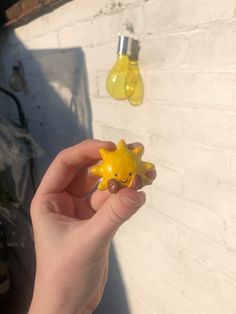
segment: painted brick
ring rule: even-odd
[[[217,299],[209,293],[198,286],[197,286],[192,283],[190,283],[186,288],[185,294],[188,299],[190,300],[200,308],[207,313],[213,312],[217,314],[220,314],[224,312],[226,314],[233,314],[236,312],[235,311],[228,308],[222,301]]]
[[[47,31],[47,26],[44,15],[43,16],[31,21],[30,24],[30,28],[26,25],[21,26],[16,28],[11,32],[8,32],[8,39],[10,44],[15,44],[20,42],[18,41],[24,42],[35,39],[36,38],[46,33]]]
[[[46,15],[45,16],[45,21],[47,25],[48,30],[50,31],[54,31],[58,29],[60,29],[66,25],[75,24],[75,21],[80,18],[79,17],[82,12],[82,7],[80,11],[78,8],[78,2],[80,1],[74,0],[76,1],[66,3],[62,6],[50,13]],[[92,14],[96,13],[93,11],[93,13],[91,11],[91,15]],[[86,18],[86,16],[83,17]]]
[[[207,146],[192,144],[193,143],[165,140],[161,138],[153,136],[151,143],[154,159],[164,165],[170,166],[183,169],[186,169],[194,173],[199,173],[214,179],[225,181],[229,180],[229,161],[228,154],[225,152],[220,150],[208,148]]]
[[[133,26],[137,34],[141,33],[144,27],[143,24],[142,13],[142,9],[139,7],[131,10],[127,10],[121,14],[110,15],[104,16],[100,16],[95,19],[92,19],[83,23],[73,24],[58,31],[59,33],[60,46],[64,48],[67,47],[76,47],[80,46],[87,47],[95,47],[101,45],[109,44],[113,42],[117,44],[118,39],[117,38],[118,33],[124,29],[124,26],[127,21],[128,17],[133,20]]]
[[[66,25],[71,25],[79,23],[88,20],[95,20],[101,16],[119,13],[122,9],[123,10],[131,4],[133,6],[137,6],[139,1],[125,1],[101,0],[97,1],[75,0],[72,2],[67,3],[51,13],[46,15],[47,22],[49,30],[53,30],[58,29]]]
[[[198,307],[193,304],[183,296],[182,292],[179,289],[181,286],[180,278],[182,278],[182,274],[173,269],[170,274],[167,274],[169,267],[167,263],[165,268],[163,261],[163,268],[160,267],[160,272],[158,269],[158,265],[161,263],[155,263],[156,259],[152,257],[147,256],[147,260],[154,266],[152,267],[145,267],[145,271],[142,265],[144,261],[138,260],[135,264],[135,269],[132,262],[132,268],[128,271],[127,267],[129,262],[126,258],[122,258],[120,264],[122,272],[126,278],[131,278],[127,282],[126,286],[128,290],[138,295],[140,295],[140,299],[143,299],[150,307],[155,309],[155,310],[160,308],[160,304],[164,309],[168,309],[167,313],[171,312],[175,313],[174,308],[178,308],[179,313],[184,313],[182,312],[188,310],[196,314],[201,312],[198,311]],[[174,277],[178,280],[175,284],[180,283],[177,289],[168,284],[168,279],[173,281],[173,276],[171,280],[171,274],[175,273]],[[120,247],[118,243],[117,247],[118,257],[120,254]],[[156,276],[153,276],[153,269],[157,268]],[[151,250],[147,249],[143,254],[145,255]],[[163,281],[164,273],[167,277],[167,280]],[[122,254],[121,256],[128,256],[128,252],[125,252],[125,255]],[[170,303],[170,299],[174,301]],[[117,245],[117,239],[116,242]]]
[[[94,135],[94,138],[97,139],[103,140],[104,138],[103,139],[103,134],[101,128],[101,124],[98,122],[93,122],[92,126],[92,130]]]
[[[145,99],[151,101],[156,100],[168,102],[171,107],[202,108],[200,109],[227,110],[232,109],[233,103],[233,95],[232,91],[234,87],[234,73],[189,73],[181,72],[177,73],[175,72],[171,73],[161,72],[153,72],[148,75],[144,81],[145,83]]]
[[[207,267],[213,272],[223,275],[232,280],[236,282],[236,271],[235,267],[236,259],[235,253],[218,244],[202,235],[197,232],[194,232],[186,228],[182,228],[179,233],[179,249],[182,250],[196,260],[202,263]]]
[[[185,187],[184,189],[185,193],[185,197],[199,204],[204,204],[208,207],[222,215],[225,213],[233,214],[236,200],[236,189],[226,184],[221,183],[216,181],[207,180],[207,179],[200,175],[186,175],[184,179],[185,183]]]
[[[124,224],[117,235],[115,241],[118,249],[117,254],[121,254],[121,256],[127,256],[127,250],[138,251],[138,247],[134,245],[127,247],[125,243],[125,239],[133,242],[140,241],[140,245],[143,250],[146,250],[145,255],[148,254],[148,259],[146,263],[148,264],[150,258],[162,258],[166,259],[170,262],[173,261],[177,254],[178,248],[178,244],[179,232],[180,226],[172,220],[171,220],[150,208],[151,207],[144,206],[133,218],[133,219]],[[142,263],[144,263],[143,258],[144,254],[139,254],[138,260]],[[156,239],[156,241],[151,241],[151,239]]]
[[[152,210],[147,208],[145,211],[140,211],[134,218],[130,225],[123,229],[118,237],[119,250],[120,248],[120,241],[123,243],[127,237],[127,233],[136,234],[144,223],[145,231],[141,236],[149,234],[150,232],[150,237],[156,239],[155,245],[145,253],[146,264],[155,263],[155,260],[161,256],[166,263],[166,268],[162,270],[165,273],[169,268],[169,263],[176,264],[171,267],[176,267],[183,277],[184,282],[181,281],[181,285],[177,285],[180,279],[175,282],[172,282],[172,285],[176,285],[177,290],[182,290],[192,284],[195,289],[201,288],[204,293],[205,297],[211,297],[220,298],[227,306],[227,308],[235,309],[233,295],[235,287],[235,283],[218,274],[210,267],[209,263],[205,258],[204,247],[200,254],[193,255],[193,259],[187,254],[188,250],[181,250],[182,242],[182,236],[188,236],[189,243],[191,247],[191,237],[195,241],[196,237],[198,237],[197,233],[184,228],[164,215],[156,212],[152,216]],[[215,244],[202,236],[200,236],[202,241],[207,243],[207,247],[210,251],[209,257],[210,255],[211,257],[212,251],[217,252]],[[173,275],[167,274],[160,277],[159,280],[165,280],[169,277],[169,283]],[[180,248],[178,245],[177,239],[181,239],[180,244]],[[199,263],[195,258],[202,258]],[[128,257],[128,251],[123,253]],[[227,251],[224,251],[225,256],[227,257]],[[190,293],[188,298],[191,298],[192,293]],[[147,243],[150,241],[147,237]],[[162,251],[159,250],[162,245]],[[192,296],[194,301],[195,295]],[[228,288],[229,290],[229,294],[227,294]],[[123,239],[119,240],[120,236]],[[140,261],[141,264],[145,263]],[[144,272],[144,277],[146,273]]]
[[[87,82],[89,90],[89,95],[91,95],[91,99],[93,97],[98,97],[99,90],[98,85],[98,76],[96,75],[90,74],[92,75],[88,75]],[[86,79],[86,74],[84,75],[85,77]]]
[[[68,27],[64,27],[59,33],[60,46],[64,48],[71,47],[77,47],[81,46],[86,47],[93,47],[99,45],[111,43],[116,41],[116,32],[111,32],[111,29],[115,28],[114,24],[117,23],[117,19],[118,18],[114,19],[110,16],[106,16],[97,20],[92,20],[84,23],[80,23],[77,25],[72,25]],[[99,35],[102,34],[102,36]]]
[[[58,36],[57,33],[53,32],[55,33],[48,33],[41,36],[35,39],[25,42],[25,45],[20,49],[21,51],[21,53],[23,53],[25,49],[33,50],[38,49],[42,50],[43,49],[55,49],[59,48],[58,40]]]
[[[224,227],[223,220],[214,213],[205,207],[200,206],[193,203],[185,200],[180,197],[175,196],[171,194],[156,190],[153,196],[153,203],[158,204],[156,207],[157,211],[159,211],[164,214],[179,222],[179,223],[189,227],[210,238],[223,244],[223,235]]]
[[[93,48],[85,48],[83,49],[86,56],[86,61],[88,72],[89,73],[95,73],[104,72],[108,73],[116,62],[116,44],[115,42],[112,44],[106,45]]]
[[[185,59],[186,39],[185,35],[179,34],[181,35],[169,36],[154,36],[148,37],[141,43],[140,58],[140,66],[146,70],[157,71],[160,69],[178,69],[183,64]]]
[[[231,280],[225,279],[224,277],[220,276],[219,275],[220,289],[220,297],[225,304],[226,304],[229,309],[230,307],[232,311],[235,311],[236,307],[236,302],[235,298],[236,292],[236,282],[234,282]]]
[[[178,195],[181,195],[183,191],[183,173],[174,169],[167,167],[161,166],[157,164],[158,178],[158,182],[157,184],[159,189]]]
[[[185,66],[189,68],[209,70],[213,69],[226,71],[227,70],[230,72],[235,69],[236,59],[235,51],[236,47],[236,44],[234,40],[231,39],[235,37],[236,29],[236,25],[235,21],[223,24],[224,25],[220,24],[208,29],[199,30],[191,33],[189,33],[188,42],[188,46],[186,49],[186,53]]]
[[[232,184],[236,185],[236,154],[234,154],[231,156],[230,165],[230,180]]]
[[[225,218],[224,225],[225,229],[224,236],[225,247],[227,247],[227,248],[235,251],[236,249],[236,230],[235,226],[236,222],[236,215],[234,214],[232,215],[227,215],[229,216]]]
[[[184,197],[200,205],[204,205],[215,212],[221,217],[224,224],[224,230],[222,235],[226,247],[235,250],[236,246],[236,232],[235,228],[236,218],[235,210],[236,198],[236,192],[235,188],[231,188],[225,184],[220,184],[216,182],[209,181],[204,178],[200,176],[184,176]]]
[[[148,134],[138,131],[139,132],[129,131],[125,129],[117,128],[107,125],[102,125],[101,128],[102,128],[103,136],[104,139],[109,140],[116,142],[118,142],[122,137],[127,143],[140,142],[145,146],[145,156],[147,151],[148,154],[150,147],[150,134]]]
[[[233,18],[234,16],[235,3],[234,0],[229,0],[226,7],[221,1],[209,0],[207,2],[203,2],[196,0],[189,1],[187,0],[183,0],[177,1],[173,3],[168,3],[164,0],[158,1],[149,1],[144,4],[144,8],[145,18],[147,22],[147,31],[150,33],[157,33],[169,30],[173,30],[175,31],[182,28],[189,27],[198,26],[199,24],[210,23],[210,22]]]
[[[169,309],[175,313],[176,313],[176,309],[178,309],[179,313],[186,313],[190,312],[196,314],[200,314],[201,312],[198,306],[194,304],[187,298],[181,293],[178,292],[172,287],[157,278],[154,285],[155,288],[154,293],[150,294],[150,289],[149,291],[149,295],[147,291],[144,298],[146,299],[148,304],[149,304],[154,308],[156,308],[160,302],[166,306]],[[139,284],[136,281],[135,284]]]
[[[169,287],[168,295],[172,293],[172,286],[177,293],[176,298],[179,292],[180,297],[183,279],[183,274],[178,270],[178,266],[172,265],[165,261],[159,260],[150,256],[147,256],[147,259],[150,266],[149,267],[141,261],[137,261],[132,267],[132,273],[128,274],[125,270],[125,276],[129,276],[134,279],[129,281],[128,287],[130,287],[132,284],[140,289],[134,288],[136,293],[138,294],[141,300],[142,300],[152,308],[157,309],[161,300],[162,300],[161,305],[170,311],[173,311],[173,307],[167,301],[168,297],[159,299],[159,295],[157,290],[159,285],[163,283],[167,287]],[[127,266],[131,267],[131,264],[126,259],[121,262],[127,267]],[[157,274],[154,278],[152,269],[158,268]],[[143,252],[141,248],[142,253],[146,255],[147,250]],[[149,302],[146,301],[148,297]],[[136,255],[134,257],[136,261]]]
[[[127,20],[131,19],[136,33],[138,35],[143,33],[144,23],[142,17],[142,11],[141,7],[131,9],[127,9],[121,13],[119,13],[112,15],[101,15],[94,19],[89,20],[82,23],[74,24],[64,27],[60,30],[58,30],[60,42],[61,47],[76,47],[80,46],[87,47],[95,47],[101,45],[105,45],[109,44],[113,42],[117,45],[118,40],[117,35],[124,30],[124,26],[127,22]]]
[[[224,181],[228,181],[229,175],[228,171],[229,159],[227,153],[223,151],[207,148],[209,147],[198,146],[200,145],[183,144],[182,147],[183,149],[182,154],[183,158],[183,162],[182,167],[191,171],[198,173],[203,174],[208,177]]]
[[[183,138],[189,141],[201,144],[211,145],[209,146],[216,147],[226,149],[235,150],[236,146],[236,139],[235,135],[236,129],[235,124],[236,118],[235,114],[213,112],[195,111],[185,111],[185,124],[184,129],[185,129]]]
[[[174,263],[184,275],[184,279],[187,283],[188,281],[193,282],[217,297],[220,295],[220,281],[225,279],[219,276],[210,268],[208,264],[203,263],[205,255],[204,254],[204,248],[201,254],[193,255],[193,258],[188,254],[189,250],[182,250],[182,241],[179,247],[179,240],[187,234],[191,246],[191,237],[194,239],[198,237],[198,233],[187,228],[162,213],[155,211],[155,208],[145,208],[145,210],[139,212],[133,219],[129,226],[124,226],[124,227],[118,237],[123,236],[125,238],[129,232],[132,234],[137,234],[134,228],[140,229],[143,224],[144,230],[143,235],[144,233],[147,238],[150,233],[150,237],[157,239],[154,245],[151,241],[149,253],[153,252],[153,256],[149,258],[163,258],[168,263]],[[206,238],[202,235],[199,235],[202,241],[205,238],[207,245],[215,247],[215,243]],[[199,264],[198,258],[203,258]]]
[[[159,163],[165,166],[173,167],[178,168],[183,168],[183,156],[182,152],[183,146],[182,142],[174,141],[168,140],[170,139],[166,139],[160,138],[162,137],[153,136],[151,142],[152,147],[156,149],[153,149],[153,156],[156,163]]]
[[[69,2],[59,8],[51,13],[47,14],[46,17],[49,31],[50,30],[60,29],[63,26],[71,24],[72,25],[88,19],[91,19],[98,15],[101,9],[107,4],[107,0],[103,0],[88,2],[84,0],[74,0],[73,3]]]
[[[187,292],[188,288],[188,286],[192,284],[199,289],[199,288],[204,291],[207,295],[210,294],[212,299],[213,297],[217,299],[218,299],[220,295],[220,288],[219,279],[216,273],[201,263],[191,258],[183,252],[179,255],[179,259],[178,264],[180,264],[183,268],[183,272],[185,276],[185,281],[184,286],[185,284],[185,291],[183,292]],[[191,299],[191,295],[190,293],[190,297]]]
[[[98,89],[98,93],[97,98],[102,98],[102,99],[106,98],[110,100],[110,96],[107,91],[106,86],[106,82],[108,74],[112,67],[112,63],[111,66],[111,68],[105,72],[101,72],[97,75],[98,81],[97,79]],[[113,63],[115,64],[115,58]]]
[[[204,265],[203,261],[205,256],[204,250],[197,258],[203,258],[200,263],[196,261],[196,256],[193,260],[186,254],[188,250],[181,251],[176,241],[179,237],[179,231],[182,236],[187,235],[191,246],[191,236],[194,240],[197,233],[186,230],[183,226],[179,227],[177,223],[173,222],[167,217],[156,212],[153,216],[151,211],[147,208],[136,215],[133,220],[123,227],[116,239],[118,252],[121,252],[122,260],[128,269],[137,269],[138,276],[141,275],[144,281],[150,282],[153,277],[153,270],[160,266],[156,260],[161,256],[165,262],[160,272],[158,270],[158,281],[166,281],[170,283],[172,280],[172,285],[176,287],[177,290],[181,291],[190,284],[194,285],[195,289],[201,288],[204,292],[203,296],[219,298],[221,289],[229,283],[223,276],[218,276],[215,272],[211,270],[208,264]],[[141,245],[136,251],[135,246],[132,246],[132,256],[135,254],[136,265],[129,268],[127,263],[133,262],[128,257],[130,253],[128,248],[124,244],[127,240],[127,236],[130,242],[134,237],[138,237],[137,242],[140,237]],[[180,277],[175,282],[173,279],[175,276],[173,272],[175,268],[182,274],[184,281],[180,283]],[[150,267],[143,271],[139,268],[145,264],[150,266],[153,262],[153,267],[149,276],[147,271]],[[142,246],[151,246],[145,253],[145,261],[142,260]],[[230,298],[221,298],[223,302],[228,305]],[[145,232],[140,232],[141,226],[145,227]],[[149,239],[156,238],[155,245]],[[191,296],[191,294],[187,297],[195,299],[195,295]],[[209,240],[205,239],[209,247]],[[232,286],[230,291],[234,291]],[[133,273],[131,277],[136,276]],[[143,242],[145,236],[146,241]],[[161,245],[163,249],[160,251]],[[127,272],[126,276],[130,276]],[[169,271],[169,274],[164,273]],[[210,257],[212,252],[210,251]]]
[[[154,314],[157,312],[151,308],[150,308],[148,304],[147,305],[144,299],[142,302],[142,296],[138,295],[138,296],[131,292],[130,292],[129,296],[131,301],[131,303],[129,303],[129,309],[131,312],[132,313],[141,314],[145,313],[146,314]],[[168,310],[163,306],[159,306],[158,310],[162,309],[161,310],[161,313],[166,314],[174,314]]]
[[[151,314],[161,313],[164,314],[174,314],[172,311],[164,306],[161,301],[158,303],[155,309],[156,310],[151,310],[149,306],[148,308],[148,304],[145,304],[145,307],[144,305],[144,301],[142,302],[139,300],[142,299],[142,295],[136,296],[132,294],[132,291],[130,294],[131,299],[130,308],[131,313],[135,313],[140,314],[144,313]]]
[[[143,131],[147,133],[150,132],[159,136],[162,136],[166,138],[180,138],[182,134],[183,130],[183,120],[184,116],[181,111],[176,111],[169,108],[162,108],[154,105],[149,107],[145,108],[145,106],[141,107],[132,107],[129,103],[125,102],[121,102],[109,101],[109,103],[105,102],[101,99],[97,99],[93,106],[93,114],[99,121],[109,125],[112,118],[114,127],[125,128],[132,130],[138,130]],[[102,114],[106,111],[106,115]],[[132,124],[130,118],[132,116]],[[169,125],[173,126],[170,129]],[[114,112],[114,105],[116,109]]]

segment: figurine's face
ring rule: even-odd
[[[103,176],[107,181],[110,179],[114,179],[118,181],[124,186],[130,186],[132,181],[135,174],[137,174],[137,163],[135,159],[133,157],[132,153],[128,151],[123,151],[119,152],[119,150],[117,153],[113,155],[111,159],[106,164],[106,170],[104,172],[104,176]]]

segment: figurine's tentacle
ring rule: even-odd
[[[155,166],[153,166],[155,165],[149,162],[142,162],[142,164],[145,170],[149,170],[154,169]]]
[[[144,151],[144,147],[141,145],[139,146],[138,146],[132,149],[132,152],[137,155],[141,157],[143,155]]]
[[[94,167],[90,168],[90,172],[95,175],[97,176],[101,176],[101,174],[102,170],[101,165],[96,165],[98,166],[92,166]]]
[[[151,185],[153,181],[144,175],[143,179],[144,185]]]
[[[115,179],[111,179],[109,180],[108,181],[108,189],[110,193],[116,193],[124,187],[120,184],[120,182]]]
[[[118,150],[123,149],[127,149],[127,146],[124,140],[122,139],[118,142],[117,147]]]
[[[102,179],[99,184],[98,186],[98,190],[103,191],[101,190],[106,190],[108,188],[108,184],[106,180]]]
[[[136,190],[138,190],[142,188],[143,186],[143,181],[141,176],[139,175],[135,175],[132,181],[132,183],[130,187]]]
[[[155,180],[155,179],[157,175],[155,168],[150,170],[149,170],[145,172],[145,176],[152,180],[152,181]]]
[[[106,160],[108,156],[110,153],[110,151],[109,151],[104,148],[100,148],[99,151],[99,153],[103,160]]]

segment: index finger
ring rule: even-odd
[[[103,147],[109,150],[113,150],[116,146],[111,142],[89,139],[91,140],[86,140],[81,143],[65,149],[60,152],[49,167],[44,176],[38,189],[37,193],[57,193],[63,191],[71,182],[76,174],[78,170],[78,166],[82,165],[84,166],[92,162],[100,159],[99,148]]]

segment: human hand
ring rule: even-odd
[[[36,258],[37,263],[34,293],[29,312],[31,314],[51,314],[92,313],[99,303],[105,286],[108,270],[108,259],[110,243],[119,226],[136,212],[145,203],[145,193],[136,191],[135,189],[125,188],[115,194],[111,194],[107,191],[98,191],[92,192],[97,183],[98,179],[89,173],[89,167],[97,163],[100,158],[98,151],[101,146],[112,151],[116,147],[114,143],[95,140],[87,140],[79,144],[66,149],[59,153],[48,169],[36,193],[31,205],[31,214],[35,238]],[[154,171],[150,176],[154,179]]]

